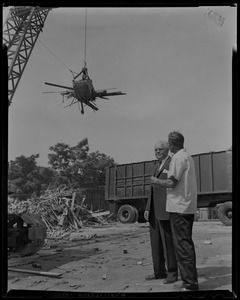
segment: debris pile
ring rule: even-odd
[[[39,198],[35,198],[24,201],[9,201],[8,206],[8,214],[22,214],[26,212],[40,215],[46,226],[48,235],[54,237],[66,235],[69,231],[81,229],[85,226],[104,224],[108,221],[110,216],[104,219],[102,216],[93,216],[94,212],[88,209],[86,204],[84,204],[86,197],[82,194],[80,189],[70,189],[65,186],[62,188],[58,188],[53,190],[47,189],[43,195]]]

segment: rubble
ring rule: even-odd
[[[204,241],[204,245],[211,245],[212,243],[211,239],[208,239]]]
[[[86,226],[103,225],[110,222],[110,216],[106,216],[105,220],[103,216],[94,216],[94,212],[88,208],[84,202],[86,197],[81,193],[81,189],[77,189],[67,188],[66,185],[53,190],[47,189],[41,197],[29,199],[25,201],[20,201],[16,200],[8,201],[8,214],[22,214],[27,212],[33,214],[39,214],[47,228],[47,238],[52,239],[60,238],[61,239],[71,234],[72,231],[76,231],[85,227]]]

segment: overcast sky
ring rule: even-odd
[[[72,85],[72,75],[59,59],[70,69],[79,73],[84,65],[84,42],[85,8],[58,8],[50,12],[21,79],[9,110],[9,161],[21,155],[28,156],[39,153],[40,157],[37,161],[40,166],[48,166],[49,147],[61,142],[74,146],[87,136],[91,152],[98,151],[112,157],[117,163],[127,163],[154,159],[154,143],[160,139],[167,139],[168,133],[177,129],[185,136],[185,147],[190,154],[225,150],[232,146],[232,48],[236,42],[236,8],[225,6],[206,7],[191,8],[87,8],[87,19],[86,61],[89,75],[96,89],[116,88],[128,95],[111,97],[109,101],[100,99],[96,101],[99,111],[95,112],[85,106],[85,114],[81,115],[77,105],[67,108],[59,106],[49,109],[61,102],[61,96],[57,94],[44,94],[43,91],[60,91],[61,89],[44,85],[44,81],[70,86]],[[211,10],[225,21],[220,24],[207,12]],[[7,9],[3,9],[4,17]],[[53,55],[44,45],[54,53]]]

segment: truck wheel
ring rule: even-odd
[[[130,205],[124,205],[120,207],[118,211],[118,220],[122,223],[132,223],[135,218],[136,215],[135,212],[134,208]]]
[[[139,215],[138,211],[136,207],[133,207],[135,212],[135,217],[133,221],[133,223],[137,222],[139,217]]]
[[[218,212],[218,216],[221,222],[226,225],[229,226],[233,225],[232,224],[232,202],[225,202],[219,207]]]

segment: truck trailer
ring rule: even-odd
[[[117,217],[120,222],[125,223],[140,222],[144,220],[144,213],[150,190],[150,178],[153,174],[157,160],[146,161],[131,163],[114,165],[106,168],[105,199],[109,204],[110,213]],[[228,226],[232,224],[232,150],[224,150],[226,151],[211,152],[192,155],[195,165],[197,181],[198,191],[197,208],[211,208],[216,207],[218,211],[218,217],[222,223]]]

